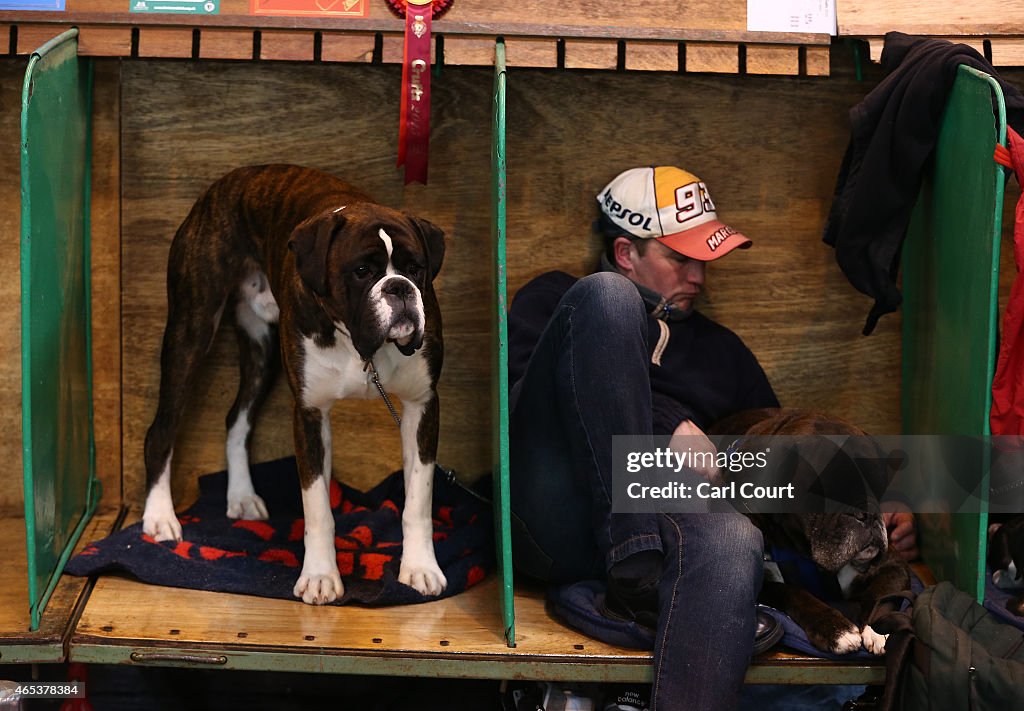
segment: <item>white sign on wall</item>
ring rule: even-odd
[[[747,31],[818,33],[833,35],[837,33],[836,0],[747,0]]]

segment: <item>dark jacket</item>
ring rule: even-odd
[[[993,67],[971,47],[942,40],[923,39],[896,32],[887,33],[881,61],[889,75],[850,111],[851,139],[842,164],[823,241],[836,248],[836,260],[854,288],[876,300],[862,332],[870,334],[881,315],[895,311],[903,300],[897,285],[901,247],[919,191],[924,169],[937,141],[946,101],[961,63],[996,76]],[[1024,132],[1024,97],[1015,88],[1000,81],[1006,102],[1008,124]]]
[[[753,354],[735,333],[694,311],[687,319],[664,321],[668,328],[668,340],[660,357],[660,365],[651,364],[650,373],[653,407],[653,434],[671,434],[681,421],[689,419],[705,430],[716,421],[744,409],[780,406],[764,372]],[[520,289],[512,303],[509,313],[509,380],[511,388],[522,377],[537,342],[565,292],[578,280],[565,272],[555,271],[540,275]],[[652,357],[662,335],[662,328],[653,316],[648,316],[648,348]]]

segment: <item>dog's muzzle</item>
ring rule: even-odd
[[[418,288],[408,278],[401,276],[393,276],[381,281],[380,288],[380,304],[381,328],[386,340],[394,342],[402,354],[407,356],[411,355],[422,346],[424,322],[422,298]]]

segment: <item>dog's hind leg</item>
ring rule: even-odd
[[[218,287],[191,282],[169,272],[169,314],[162,345],[159,402],[154,420],[146,434],[144,454],[147,477],[147,494],[143,518],[143,531],[157,540],[182,540],[182,529],[174,511],[171,489],[171,464],[174,445],[186,402],[200,364],[211,344],[218,327],[227,297]]]
[[[258,411],[270,390],[279,365],[279,342],[277,326],[279,311],[263,272],[257,270],[248,276],[240,286],[236,308],[236,324],[240,361],[240,380],[238,393],[226,419],[227,432],[226,451],[228,467],[227,517],[238,519],[267,519],[268,513],[264,500],[255,493],[249,470],[249,446],[253,427]]]

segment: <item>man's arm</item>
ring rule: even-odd
[[[685,421],[694,421],[698,419],[692,409],[684,405],[667,394],[654,390],[652,394],[652,433],[656,435],[674,434],[678,426]]]
[[[713,462],[717,455],[717,449],[704,432],[695,424],[690,419],[681,421],[673,432],[673,447],[683,451],[698,452],[704,452],[709,453]],[[713,464],[709,466],[694,467],[694,471],[713,483],[719,484],[721,480],[721,473],[718,467]],[[674,439],[678,436],[682,439]]]

